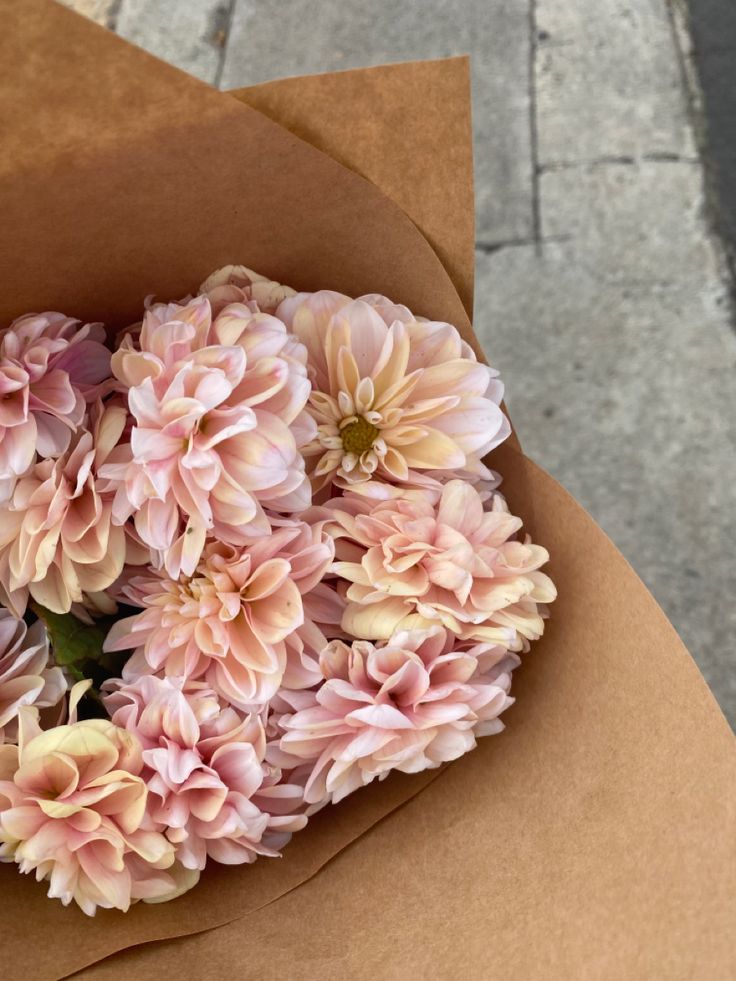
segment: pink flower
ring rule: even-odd
[[[29,629],[23,620],[15,617],[7,610],[0,607],[0,743],[17,741],[17,719],[19,711],[23,705],[35,705],[38,709],[53,706],[60,702],[67,689],[67,685],[61,668],[50,665],[49,639],[43,623],[37,620]]]
[[[333,546],[322,525],[286,520],[269,535],[242,549],[210,541],[192,578],[171,579],[163,571],[133,578],[124,593],[130,603],[144,607],[143,612],[116,623],[108,635],[106,650],[137,649],[125,668],[124,679],[133,680],[141,674],[161,672],[170,676],[205,680],[223,699],[244,710],[265,703],[279,688],[291,658],[293,673],[306,672],[307,683],[313,683],[314,672],[309,669],[309,650],[324,638],[305,619],[303,596],[318,585],[333,556]],[[307,664],[301,663],[306,644]]]
[[[491,510],[484,510],[479,491],[461,480],[451,480],[440,493],[424,489],[408,493],[397,488],[393,495],[376,503],[374,496],[352,492],[330,503],[328,510],[334,515],[337,560],[332,570],[350,583],[342,628],[354,638],[386,639],[402,626],[441,624],[462,639],[499,644],[511,650],[523,650],[543,632],[544,605],[556,598],[552,581],[538,570],[550,557],[544,548],[515,538],[522,521],[510,514],[501,495],[494,496]]]
[[[280,302],[286,298],[295,295],[295,290],[268,279],[241,265],[228,265],[212,273],[200,286],[199,293],[207,296],[216,315],[222,308],[231,303],[254,303],[256,309],[269,314],[274,313]]]
[[[88,429],[79,427],[67,451],[57,459],[42,459],[18,482],[11,499],[0,511],[0,593],[6,606],[20,616],[24,613],[29,596],[51,611],[61,613],[69,611],[73,603],[83,603],[85,593],[97,593],[109,587],[120,574],[126,557],[126,536],[124,530],[112,523],[112,494],[104,491],[99,479],[99,469],[118,440],[125,424],[126,412],[120,405],[104,407],[99,403],[89,412]]]
[[[457,758],[475,747],[475,737],[498,732],[504,727],[497,717],[514,701],[507,695],[518,658],[498,646],[460,644],[440,626],[425,630],[400,631],[379,647],[361,640],[349,646],[340,641],[332,642],[319,658],[326,681],[317,691],[299,693],[297,704],[302,706],[293,714],[284,714],[277,722],[283,734],[272,755],[283,763],[290,758],[313,763],[304,794],[307,803],[319,803],[329,798],[334,803],[376,778],[382,779],[393,769],[412,774]]]
[[[314,425],[303,410],[310,390],[304,348],[288,335],[282,322],[243,303],[228,304],[213,321],[209,299],[202,295],[185,304],[153,305],[145,314],[137,350],[131,337],[126,338],[111,360],[115,376],[129,388],[128,400],[134,423],[129,444],[120,448],[102,471],[116,491],[114,520],[121,525],[133,514],[138,535],[152,549],[158,565],[164,565],[171,576],[191,575],[198,564],[207,534],[237,547],[269,532],[264,506],[283,513],[303,510],[311,500],[300,448],[312,438]]]
[[[135,734],[144,747],[145,777],[149,790],[149,818],[176,846],[177,859],[188,869],[203,870],[208,857],[227,865],[254,861],[259,854],[273,856],[306,821],[305,816],[292,813],[302,802],[300,789],[279,783],[280,772],[265,763],[266,739],[259,716],[242,717],[202,683],[143,675],[134,685],[122,685],[105,699],[114,723]]]
[[[16,479],[27,471],[36,458],[36,453],[43,457],[57,457],[66,450],[72,433],[82,423],[86,398],[94,387],[109,376],[110,354],[104,345],[104,330],[100,324],[84,325],[58,312],[25,315],[0,332],[0,499],[7,500],[13,491]]]
[[[0,745],[0,859],[17,862],[22,873],[34,872],[38,881],[49,880],[48,897],[60,899],[65,906],[73,900],[90,916],[99,907],[125,910],[137,899],[158,900],[172,897],[194,881],[191,875],[179,877],[172,867],[175,851],[163,834],[142,829],[148,792],[140,773],[143,766],[142,749],[136,737],[105,720],[97,719],[73,722],[42,732],[33,708],[21,709],[19,746]],[[76,700],[85,687],[84,682],[72,691],[72,720]]]
[[[317,436],[305,447],[304,454],[312,460],[312,472],[317,488],[336,481],[347,485],[373,477],[392,482],[416,482],[429,476],[464,476],[472,480],[489,479],[491,475],[481,461],[483,456],[507,437],[511,428],[500,407],[503,389],[494,370],[477,362],[474,353],[450,324],[415,319],[407,309],[379,296],[367,296],[354,301],[338,293],[323,291],[311,294],[302,293],[281,302],[276,313],[307,348],[313,385],[308,407],[317,425]]]

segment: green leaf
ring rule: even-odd
[[[86,624],[70,613],[59,615],[33,602],[30,605],[33,613],[46,625],[55,662],[64,668],[67,677],[74,681],[90,680],[93,685],[86,693],[79,705],[79,718],[107,717],[101,695],[102,686],[107,679],[120,677],[130,652],[103,652],[104,641],[112,625],[119,616],[109,616],[101,618],[92,624]]]
[[[56,663],[62,666],[80,665],[87,661],[100,662],[103,657],[103,645],[107,631],[96,624],[88,625],[77,619],[72,613],[57,614],[35,603],[31,603],[32,610],[44,623],[48,631]]]

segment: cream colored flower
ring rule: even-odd
[[[201,285],[198,292],[208,297],[215,314],[219,313],[222,308],[231,303],[254,303],[259,311],[270,314],[274,313],[280,302],[286,298],[295,295],[295,290],[267,278],[242,265],[227,265],[213,272]]]
[[[516,540],[522,521],[510,514],[503,498],[498,493],[487,511],[477,490],[463,481],[453,480],[439,492],[421,488],[408,495],[396,487],[395,494],[377,504],[373,496],[352,491],[330,503],[327,508],[334,515],[337,560],[332,570],[350,583],[342,627],[351,636],[373,640],[386,638],[408,625],[441,624],[461,639],[486,642],[518,652],[542,634],[545,605],[555,599],[555,588],[548,576],[538,570],[549,558],[547,551],[528,540]]]
[[[32,708],[22,709],[19,746],[0,746],[0,859],[17,862],[22,873],[34,872],[38,881],[49,881],[48,896],[60,899],[65,906],[74,900],[89,916],[99,907],[127,910],[133,900],[171,898],[181,890],[179,879],[166,872],[174,864],[174,848],[161,833],[143,830],[148,788],[140,775],[143,765],[142,748],[136,737],[103,719],[84,720],[42,731]],[[76,685],[71,704],[82,691]]]
[[[511,428],[500,407],[503,389],[494,370],[476,360],[474,353],[450,324],[415,319],[407,309],[376,295],[354,300],[337,293],[322,291],[311,294],[299,294],[280,303],[276,314],[307,347],[313,388],[308,407],[318,427],[317,437],[304,448],[317,488],[335,481],[346,485],[371,478],[406,483],[430,476],[462,475],[472,480],[491,478],[482,457],[506,438]]]

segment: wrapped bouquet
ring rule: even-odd
[[[0,296],[0,897],[3,913],[2,975],[12,979],[201,977],[370,978],[720,978],[732,975],[734,739],[689,655],[634,572],[577,502],[523,453],[473,330],[473,191],[467,62],[453,59],[279,81],[232,93],[214,92],[46,0],[0,1],[3,88],[0,97],[3,292]]]
[[[149,302],[140,322],[124,332],[111,357],[100,324],[82,325],[57,312],[22,316],[0,333],[3,427],[0,437],[0,590],[3,637],[0,683],[0,856],[48,883],[48,894],[93,915],[98,906],[127,910],[133,900],[164,901],[192,887],[209,860],[234,865],[276,854],[315,811],[396,770],[412,774],[454,760],[475,747],[476,737],[498,732],[518,658],[540,634],[555,587],[541,570],[548,553],[522,534],[483,458],[510,434],[496,371],[480,362],[452,325],[420,318],[377,293],[354,300],[338,292],[297,293],[240,265],[212,273],[195,296],[174,304]],[[62,723],[42,729],[39,710],[61,704]]]

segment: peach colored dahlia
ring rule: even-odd
[[[288,298],[279,305],[277,314],[307,347],[313,388],[308,407],[317,425],[317,435],[304,449],[317,488],[335,481],[346,485],[372,477],[405,483],[429,475],[461,475],[473,480],[492,477],[481,461],[483,456],[506,438],[511,428],[499,405],[504,391],[494,369],[478,362],[471,348],[450,324],[415,319],[408,310],[376,295],[353,300],[336,292],[322,291]]]
[[[0,745],[0,860],[17,862],[22,873],[35,872],[37,881],[49,880],[48,897],[60,899],[65,906],[73,900],[87,913],[93,915],[97,907],[127,909],[136,899],[159,900],[171,898],[194,881],[191,875],[179,877],[173,868],[174,848],[160,832],[143,830],[147,796],[146,785],[140,774],[143,767],[142,748],[136,737],[104,719],[80,720],[42,732],[34,708],[21,709],[19,745]]]
[[[373,497],[352,492],[331,502],[327,509],[334,515],[337,560],[332,570],[350,583],[345,593],[347,604],[341,626],[351,636],[373,640],[386,639],[396,630],[409,624],[441,624],[460,638],[498,644],[512,650],[523,650],[543,632],[544,606],[557,595],[550,579],[538,569],[549,560],[547,550],[526,540],[516,540],[522,521],[510,514],[502,497],[495,494],[490,510],[485,510],[479,491],[461,480],[450,481],[440,492],[423,489],[407,495],[399,493],[377,503]]]
[[[296,294],[293,289],[273,281],[241,265],[227,265],[211,274],[202,284],[198,292],[207,296],[215,313],[219,313],[222,308],[231,303],[253,303],[256,309],[269,314],[275,313],[276,309],[281,301]]]
[[[10,501],[0,509],[0,594],[6,606],[20,617],[25,610],[29,596],[56,614],[69,611],[73,603],[83,603],[86,593],[95,594],[109,587],[121,573],[126,555],[125,531],[112,522],[113,495],[101,486],[99,471],[123,431],[126,421],[126,409],[115,405],[103,407],[99,402],[90,412],[86,427],[77,430],[67,451],[57,459],[45,459],[38,462],[18,482]]]
[[[57,705],[65,694],[67,685],[61,668],[51,665],[48,635],[42,622],[38,621],[28,628],[23,620],[16,617],[6,609],[0,607],[0,744],[17,741],[17,718],[22,705],[32,705],[41,708]]]
[[[136,735],[143,745],[144,774],[149,792],[148,813],[153,826],[163,831],[175,846],[178,859],[185,868],[203,870],[208,857],[225,864],[251,863],[260,855],[276,856],[294,831],[304,827],[306,817],[292,813],[302,802],[301,789],[278,783],[281,772],[265,763],[266,740],[262,722],[257,715],[244,718],[204,684],[144,675],[131,685],[123,684],[105,699],[113,721]]]
[[[309,648],[322,640],[306,622],[302,597],[319,584],[334,555],[332,542],[319,523],[310,526],[303,522],[287,521],[267,536],[242,549],[218,542],[208,543],[192,578],[171,579],[162,571],[134,577],[124,591],[128,602],[143,607],[142,612],[114,624],[105,646],[110,651],[137,648],[125,667],[124,678],[133,682],[140,674],[160,672],[170,676],[205,680],[223,699],[244,710],[264,703],[279,689],[292,652],[294,674],[306,671],[307,681],[315,676],[309,665]]]
[[[35,460],[37,452],[41,457],[57,457],[66,450],[73,432],[82,422],[85,410],[85,400],[92,388],[109,376],[110,354],[104,345],[104,328],[99,324],[84,325],[56,311],[22,316],[0,332],[0,499],[7,500],[12,493],[17,478],[25,473]]]
[[[208,534],[237,547],[269,532],[264,506],[283,512],[298,512],[310,503],[310,492],[300,448],[312,438],[315,427],[304,409],[311,388],[306,373],[306,353],[277,318],[251,309],[252,304],[230,303],[213,319],[209,298],[200,296],[184,304],[154,304],[146,313],[137,343],[128,335],[112,358],[113,373],[128,389],[128,402],[134,421],[129,444],[119,448],[102,472],[115,490],[114,520],[121,525],[133,514],[137,533],[172,577],[194,573]]]
[[[501,648],[486,644],[470,645],[460,643],[441,626],[397,632],[384,644],[376,646],[366,641],[356,641],[350,646],[341,641],[333,641],[319,658],[326,683],[315,691],[299,693],[299,709],[278,719],[282,734],[276,755],[313,763],[304,793],[307,803],[319,803],[326,798],[336,802],[377,777],[382,779],[393,769],[412,774],[457,758],[475,747],[476,737],[500,731],[504,727],[497,717],[514,701],[508,695],[512,671],[519,659]]]

